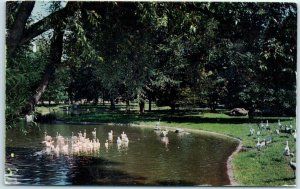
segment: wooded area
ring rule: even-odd
[[[74,102],[84,99],[98,103],[99,99],[111,101],[112,110],[117,99],[128,104],[135,99],[140,105],[140,112],[143,113],[145,103],[155,103],[159,106],[170,106],[173,111],[179,106],[208,107],[214,112],[219,105],[229,109],[239,107],[249,110],[249,118],[257,110],[274,115],[295,115],[296,103],[296,80],[297,6],[292,3],[249,3],[157,2],[69,2],[63,7],[60,2],[49,2],[51,14],[36,22],[30,18],[35,1],[7,1],[6,6],[6,43],[7,51],[6,74],[6,124],[12,124],[17,118],[34,111],[34,106],[40,101],[57,101]]]

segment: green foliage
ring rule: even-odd
[[[12,127],[20,116],[22,108],[27,102],[29,98],[32,94],[32,90],[38,83],[41,78],[41,75],[48,57],[43,54],[47,53],[46,46],[47,45],[44,41],[40,41],[40,45],[37,52],[33,52],[30,47],[21,50],[16,57],[12,60],[8,60],[6,66],[6,121],[8,126]]]

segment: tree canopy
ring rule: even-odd
[[[30,19],[35,1],[6,1],[6,28],[7,64],[6,97],[6,119],[11,122],[17,117],[32,111],[40,99],[65,100],[77,100],[86,99],[97,103],[99,98],[111,99],[112,105],[117,98],[127,101],[139,100],[142,112],[145,100],[169,106],[175,111],[175,107],[189,105],[210,107],[213,112],[219,104],[227,108],[244,107],[252,113],[257,109],[271,111],[275,114],[283,114],[294,115],[296,104],[296,38],[297,8],[295,3],[258,3],[170,2],[69,2],[63,7],[59,2],[48,2],[50,14],[37,22]]]

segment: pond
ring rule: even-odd
[[[126,126],[89,125],[44,124],[40,126],[40,130],[25,136],[11,130],[7,131],[6,136],[6,142],[5,183],[13,185],[115,185],[119,186],[128,185],[147,185],[151,186],[162,185],[182,185],[186,186],[197,185],[209,185],[218,186],[230,184],[226,166],[227,159],[237,146],[237,142],[228,138],[204,134],[185,134],[169,131],[166,137],[159,136],[159,133],[150,128]],[[47,151],[45,145],[41,143],[44,139],[44,132],[53,137],[59,132],[62,136],[71,138],[72,132],[77,135],[79,131],[84,132],[86,129],[86,137],[91,139],[94,128],[96,128],[96,136],[100,142],[100,149],[96,151],[65,154],[60,153],[58,154]],[[129,139],[128,145],[119,146],[116,141],[123,131],[126,133]],[[105,146],[109,131],[113,130],[113,142],[108,144],[108,150]]]

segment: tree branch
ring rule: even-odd
[[[26,23],[33,9],[35,2],[36,1],[23,1],[18,11],[15,21],[12,26],[9,30],[9,34],[7,38],[7,53],[8,57],[11,57],[18,45],[21,39]]]

